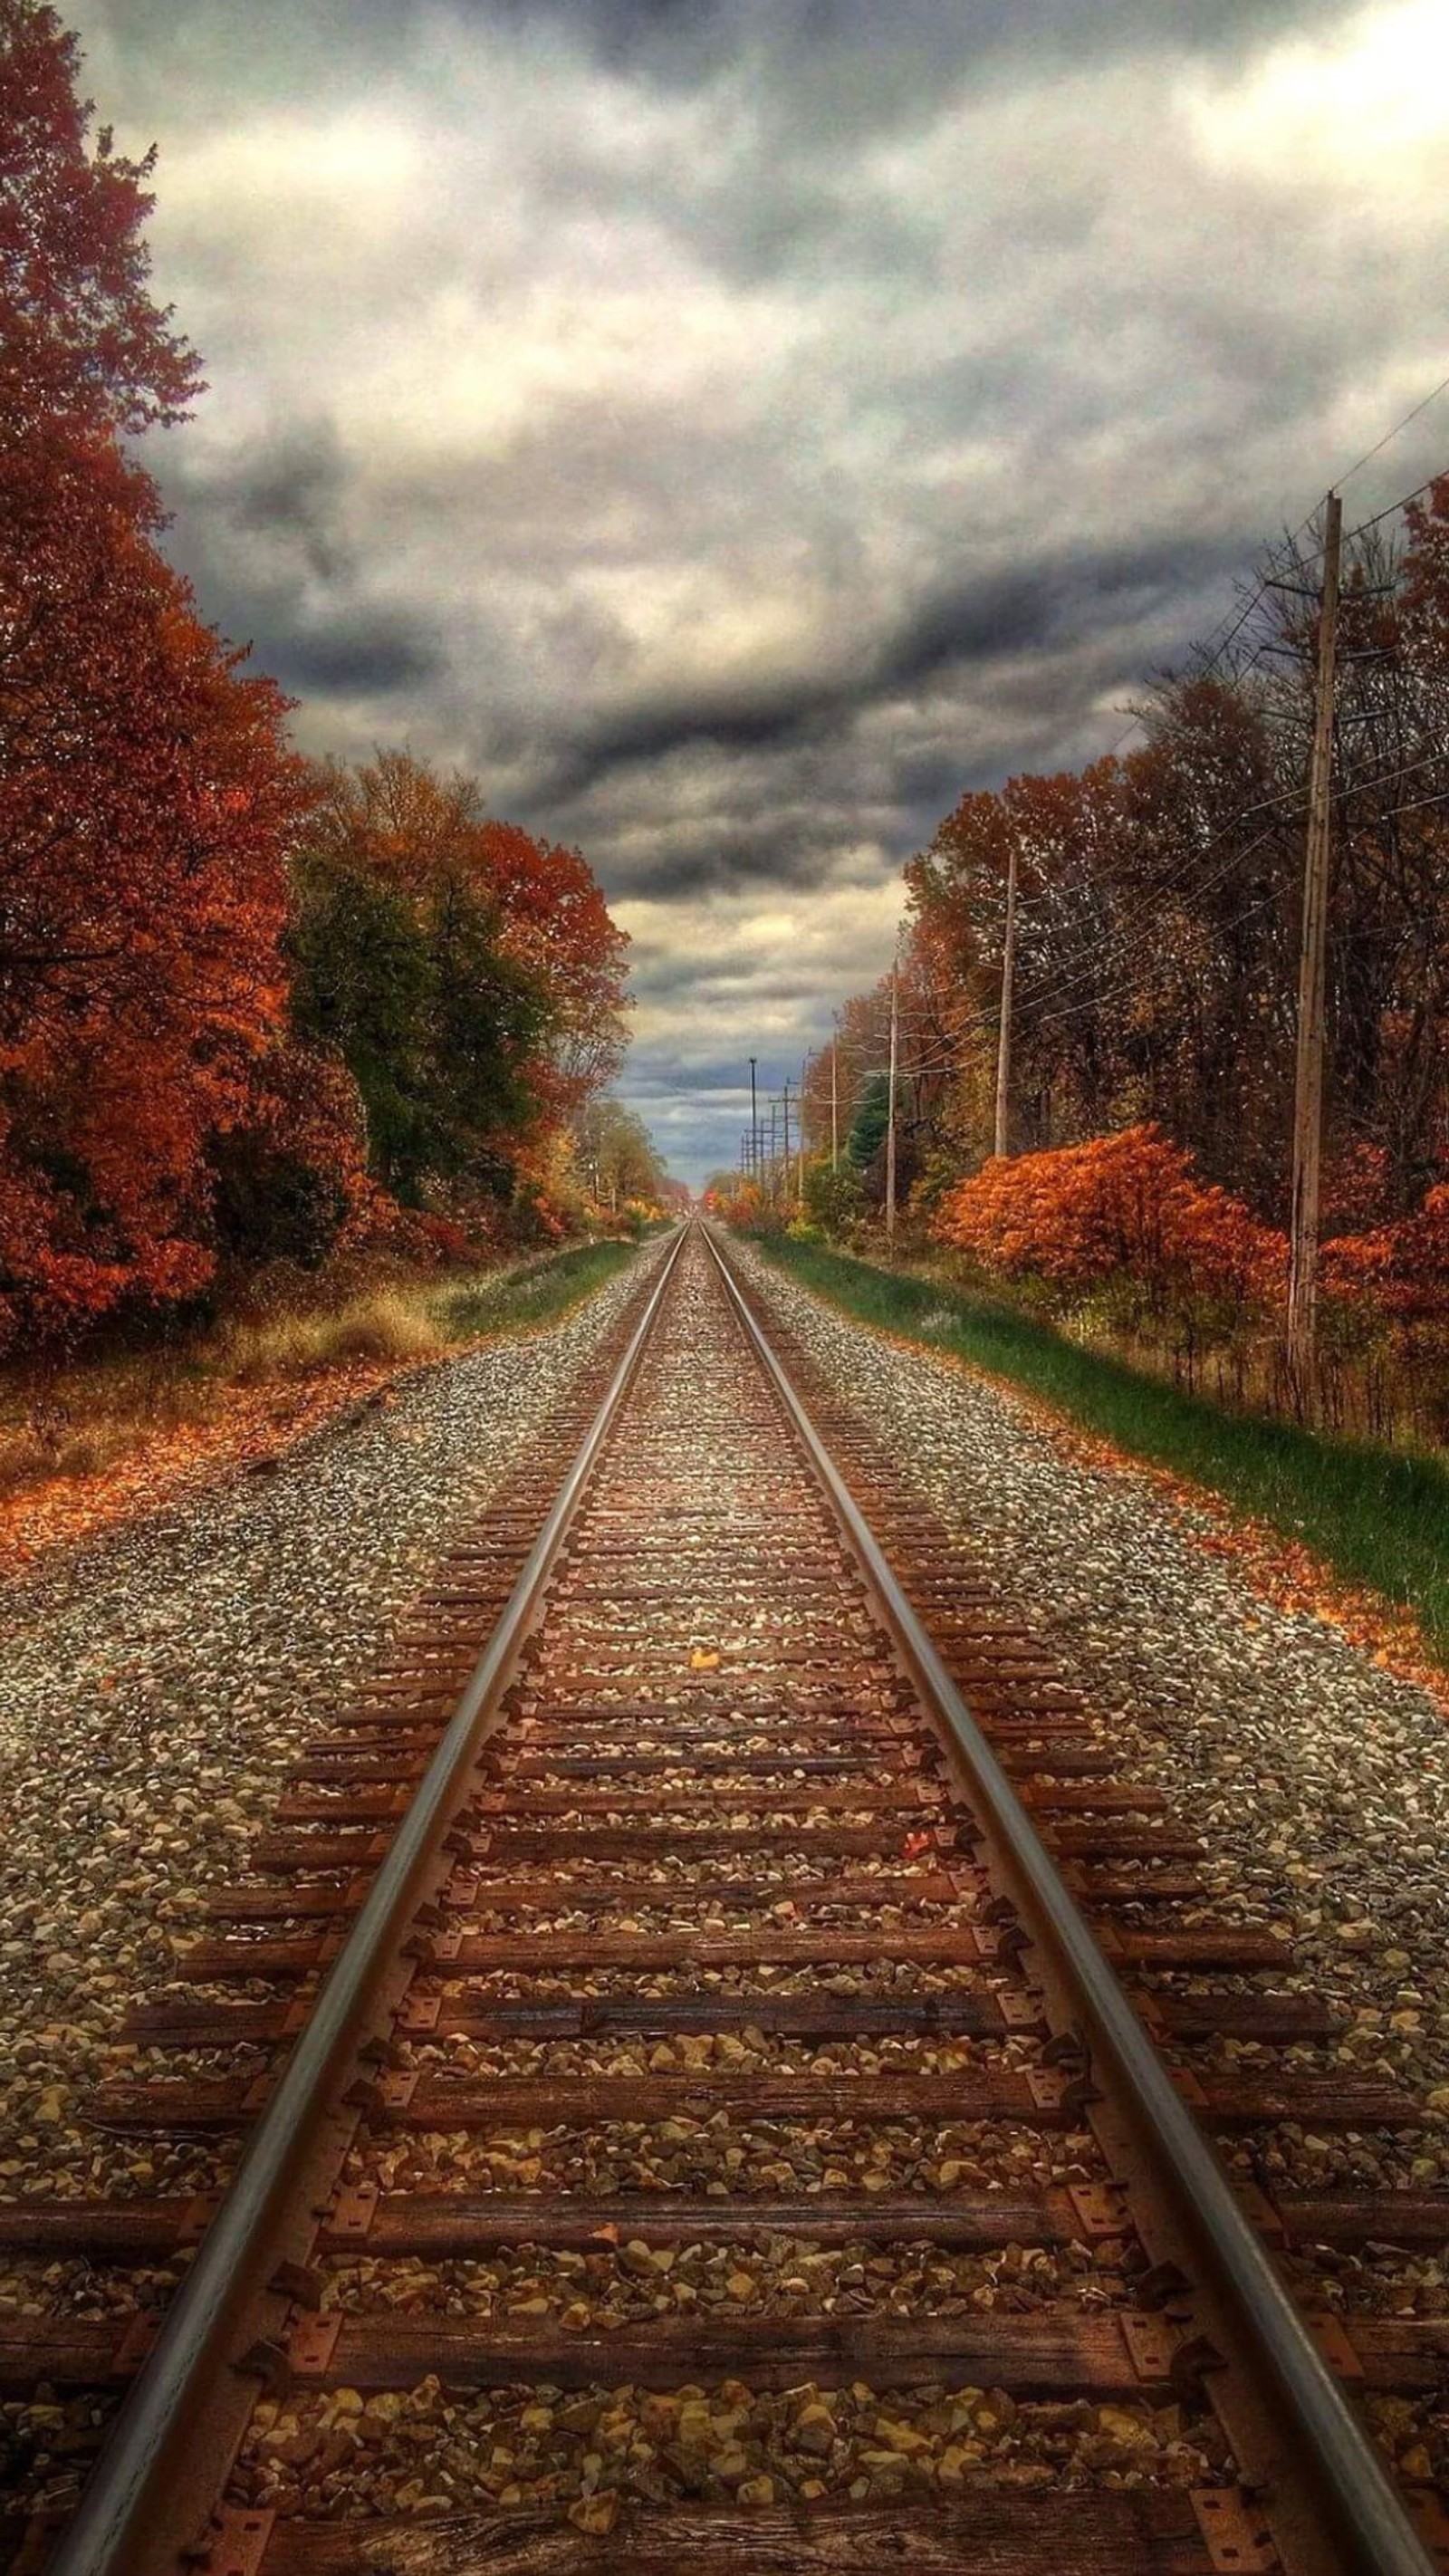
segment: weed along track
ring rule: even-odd
[[[1312,2198],[1293,2184],[1294,2124],[1411,2135],[1414,2105],[1338,2064],[1334,2023],[1261,1921],[1208,1903],[1191,1823],[1118,1773],[1115,1748],[825,1389],[800,1402],[705,1236],[691,1229],[469,1545],[456,1550],[351,1717],[303,1755],[243,1883],[210,1891],[210,1920],[130,2028],[135,2057],[97,2095],[68,2197],[28,2177],[0,2215],[13,2296],[0,2361],[26,2483],[11,2563],[60,2575],[549,2576],[984,2570],[991,2576],[1349,2576],[1449,2564],[1427,2476],[1389,2484],[1364,2424],[1395,2409],[1400,2456],[1429,2464],[1449,2369],[1449,2333],[1376,2299],[1312,2317],[1342,2250],[1422,2247],[1445,2236],[1443,2205],[1413,2190]]]

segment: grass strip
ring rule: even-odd
[[[433,1308],[439,1327],[450,1341],[537,1328],[560,1320],[619,1273],[635,1255],[636,1244],[608,1239],[569,1247],[524,1268],[443,1293]]]
[[[1242,1511],[1312,1549],[1343,1577],[1411,1610],[1440,1661],[1449,1664],[1449,1468],[1423,1454],[1333,1437],[1261,1416],[1234,1412],[1079,1345],[998,1301],[918,1276],[896,1273],[817,1244],[767,1237],[758,1247],[779,1269],[856,1320],[944,1352],[1024,1388],[1121,1450],[1213,1490]]]

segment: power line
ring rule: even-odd
[[[1334,488],[1341,489],[1343,485],[1379,454],[1436,400],[1449,390],[1449,373],[1444,378],[1351,466],[1338,478]]]
[[[1164,879],[1138,881],[1154,896],[1171,891],[1195,865],[1199,865],[1238,825],[1260,812],[1303,804],[1304,790],[1296,788],[1233,812],[1214,832],[1207,842]],[[1057,961],[1036,985],[1023,989],[1017,1007],[1030,1008],[1081,981],[1083,975],[1070,971],[1089,956],[1089,949],[1084,947]],[[1200,883],[1194,891],[1204,894],[1217,884],[1270,836],[1267,828],[1242,850],[1236,851],[1223,868]],[[958,1034],[971,1034],[975,1028],[994,1023],[995,1010],[979,1010]],[[1157,937],[1156,925],[1137,937]],[[1095,970],[1084,967],[1085,974]]]
[[[1104,1002],[1142,988],[1148,978],[1137,973],[1112,986],[1104,993],[1094,995],[1035,1021],[1034,1028],[1048,1026],[1098,1007]],[[1273,888],[1220,927],[1220,935],[1228,935],[1279,900],[1280,889]],[[1449,790],[1396,805],[1386,820],[1394,819],[1397,815],[1430,807],[1449,805]]]
[[[1033,1030],[1078,1016],[1124,994],[1141,990],[1148,979],[1143,973],[1136,973],[1087,998],[1033,1020]],[[1275,886],[1226,922],[1216,926],[1218,936],[1228,935],[1280,900],[1281,890]],[[1397,804],[1384,819],[1391,820],[1400,814],[1449,805],[1449,790]],[[1267,836],[1266,832],[1241,855],[1246,856]],[[1422,761],[1407,765],[1403,774],[1427,764]],[[908,1074],[934,1069],[930,1067],[908,1067]],[[989,1012],[980,1015],[987,1026],[994,1015]],[[1389,783],[1384,779],[1369,784]]]
[[[1316,502],[1301,522],[1269,555],[1270,566],[1216,642],[1214,629],[1193,664],[1194,676],[1207,677],[1227,653],[1273,585],[1284,553],[1291,548],[1293,561],[1300,566],[1299,541],[1312,524],[1321,504]],[[1295,788],[1237,811],[1218,827],[1202,850],[1190,851],[1176,868],[1147,888],[1158,899],[1184,881],[1226,834],[1257,812],[1279,811],[1286,820],[1286,810],[1303,804],[1303,790]],[[1088,954],[1085,949],[1059,963],[1042,983],[1020,995],[1020,1006],[1031,1009],[1040,1027],[1111,998],[1118,987],[1042,1019],[1035,1010],[1039,1003],[1069,991],[1095,970],[1069,971]],[[1336,479],[1330,490],[1334,492],[1360,472],[1449,389],[1448,374]],[[916,1075],[941,1070],[958,1060],[962,1042],[997,1019],[993,1010],[978,1010],[947,1034],[944,1052],[911,1069]],[[1440,477],[1436,474],[1351,529],[1346,543],[1364,535],[1423,496]],[[1393,771],[1334,790],[1338,798],[1372,791],[1433,762],[1433,754]],[[1270,826],[1195,889],[1198,894],[1207,893],[1268,838]],[[1225,934],[1278,898],[1276,888],[1219,930]],[[1135,715],[1098,759],[1111,759],[1142,722]],[[1386,819],[1449,801],[1436,795],[1398,805]],[[1240,676],[1246,677],[1261,659],[1266,644],[1259,643]],[[1026,905],[1047,899],[1048,890],[1021,898]],[[1323,555],[1320,545],[1309,560]]]
[[[1387,447],[1449,389],[1449,375],[1445,376],[1370,448],[1327,486],[1328,490],[1339,490]],[[1218,629],[1212,629],[1202,648],[1208,658],[1197,666],[1202,676],[1211,671],[1236,639],[1271,585],[1271,574],[1260,581],[1236,617],[1232,618],[1220,642],[1212,642]],[[1346,545],[1423,496],[1440,477],[1436,474],[1405,496],[1348,531],[1343,541]],[[1312,524],[1322,503],[1316,500],[1309,511],[1280,545],[1294,548]],[[1111,759],[1136,729],[1141,720],[1135,716],[1099,757]],[[1323,549],[1316,548],[1312,560],[1317,560]]]
[[[1054,1025],[1061,1020],[1078,1016],[1124,994],[1140,990],[1147,979],[1141,973],[1126,978],[1106,991],[1047,1015],[1033,1024],[1037,1028]],[[1240,927],[1279,899],[1279,890],[1274,888],[1220,927],[1224,935]]]
[[[1098,1006],[1123,987],[1111,987],[1062,1012],[1041,1015],[1037,1006],[1067,993],[1099,971],[1098,962],[1084,963],[1090,953],[1084,947],[1061,961],[1035,987],[1024,990],[1018,999],[1018,1011],[1031,1011],[1033,1027],[1052,1025],[1056,1019]],[[961,1059],[961,1041],[996,1025],[996,1009],[980,1007],[948,1033],[943,1053],[906,1068],[908,1077],[943,1070]],[[1335,790],[1338,801],[1385,788],[1449,757],[1437,751]],[[1258,813],[1286,805],[1305,806],[1307,792],[1300,788],[1240,809],[1220,826],[1204,849],[1193,855],[1200,861],[1234,827]],[[1200,895],[1212,891],[1272,836],[1270,824],[1193,890]],[[1218,936],[1224,936],[1280,898],[1282,889],[1274,888],[1229,922],[1214,926]],[[1449,793],[1397,804],[1383,820],[1449,800]],[[1155,923],[1129,940],[1119,954],[1126,954],[1160,937]],[[1153,894],[1169,890],[1185,872],[1181,870],[1146,887]]]
[[[1448,472],[1449,468],[1440,468],[1412,491],[1393,502],[1349,531],[1350,539],[1366,534],[1385,519],[1402,512],[1412,503],[1422,498]]]
[[[1158,900],[1184,883],[1212,850],[1234,828],[1257,813],[1270,811],[1276,808],[1289,809],[1302,804],[1304,792],[1303,788],[1295,787],[1238,810],[1216,829],[1203,847],[1189,852],[1165,876],[1141,879],[1144,890]],[[1076,962],[1076,958],[1070,956],[1053,966],[1046,981],[1024,991],[1019,998],[1019,1007],[1027,1007],[1041,999],[1050,998],[1053,992],[1068,989],[1071,981],[1082,980],[1078,977],[1063,979],[1063,969],[1070,969]],[[1381,773],[1371,779],[1356,782],[1334,790],[1340,800],[1345,796],[1367,792],[1392,783],[1398,778],[1430,764],[1440,754],[1430,754],[1397,770]],[[1265,579],[1239,619],[1233,631],[1237,632],[1269,585],[1270,576]],[[989,1024],[994,1015],[989,1010],[977,1014],[974,1020],[967,1024],[962,1034],[970,1034],[977,1028]],[[1203,892],[1223,878],[1237,862],[1236,857],[1216,876],[1197,888],[1197,892]],[[1247,666],[1243,676],[1252,669],[1264,649],[1260,646]],[[1046,899],[1050,890],[1043,889],[1029,900],[1038,903]],[[1088,952],[1085,947],[1076,954],[1084,959]],[[1218,657],[1225,648],[1230,636],[1218,649]],[[1392,506],[1401,507],[1407,505],[1402,503]],[[1431,488],[1426,484],[1420,490]]]

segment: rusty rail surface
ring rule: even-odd
[[[1447,2339],[1390,2318],[1338,2325],[1319,2348],[1209,2138],[1297,2118],[1393,2128],[1418,2116],[1393,2088],[1305,2074],[1295,2053],[1333,2029],[1314,1997],[1256,1986],[1292,1964],[1281,1941],[1201,1914],[1196,1842],[1118,1763],[1046,1656],[737,1280],[718,1243],[691,1228],[471,1541],[450,1553],[387,1669],[298,1761],[245,1884],[210,1892],[215,1927],[176,1961],[181,1990],[132,2014],[131,2037],[173,2055],[237,2053],[242,2075],[125,2078],[101,2087],[91,2108],[104,2133],[246,2141],[214,2216],[183,2197],[0,2203],[0,2249],[124,2268],[194,2257],[147,2353],[155,2319],[0,2322],[0,2386],[130,2390],[66,2528],[31,2521],[13,2564],[71,2576],[602,2576],[602,2572],[868,2576],[883,2568],[1009,2576],[1423,2576],[1446,2563],[1433,2499],[1415,2497],[1423,2539],[1339,2382],[1420,2393],[1449,2386]],[[1224,2468],[1203,2486],[1107,2481],[1039,2494],[972,2479],[883,2506],[813,2476],[748,2507],[684,2459],[601,2521],[586,2506],[483,2506],[439,2518],[274,2510],[245,2444],[256,2404],[338,2390],[675,2389],[723,2379],[785,2403],[796,2388],[1000,2389],[1004,2409],[1056,2400],[1181,2405],[1223,2445]],[[359,2262],[505,2259],[512,2251],[765,2244],[1094,2247],[1130,2290],[1081,2307],[640,2314],[607,2321],[326,2306],[329,2272]],[[389,2184],[387,2156],[431,2137],[692,2135],[723,2116],[741,2138],[1002,2124],[1061,2145],[1065,2176],[1026,2188],[597,2188],[461,2189]],[[1443,2242],[1441,2198],[1281,2192],[1257,2211],[1278,2245]],[[1290,2052],[1265,2075],[1189,2081],[1163,2057],[1224,2033]],[[442,2058],[443,2042],[517,2055],[468,2079]],[[589,2052],[639,2042],[656,2059],[613,2073]],[[748,2064],[676,2062],[680,2033]],[[890,2065],[854,2063],[879,2038],[896,2049]]]
[[[1111,2081],[1118,2156],[1144,2154],[1160,2213],[1162,2261],[1174,2261],[1170,2238],[1190,2256],[1194,2276],[1222,2311],[1246,2408],[1231,2404],[1230,2422],[1241,2447],[1251,2442],[1280,2495],[1276,2529],[1283,2527],[1286,2486],[1300,2481],[1305,2492],[1293,2501],[1294,2543],[1322,2549],[1325,2528],[1346,2543],[1351,2566],[1421,2576],[1430,2564],[1419,2536],[1200,2127],[1183,2101],[1140,2017],[820,1438],[712,1234],[708,1243],[743,1326],[871,1584],[881,1612],[927,1702],[960,1753],[976,1810],[986,1822],[1006,1891],[1030,1929],[1041,1981],[1057,1994],[1085,2039],[1087,2060],[1104,2085]]]
[[[134,2389],[53,2563],[56,2576],[157,2569],[195,2539],[198,2520],[189,2502],[199,2394],[211,2415],[219,2410],[230,2434],[237,2411],[236,2384],[226,2371],[272,2322],[265,2311],[294,2288],[284,2272],[276,2289],[293,2200],[339,2161],[341,2136],[351,2130],[338,2096],[340,2074],[352,2075],[358,2043],[377,2016],[383,1985],[417,1913],[422,1885],[479,1757],[592,1466],[627,1392],[685,1238],[682,1232],[668,1251],[663,1269],[504,1607],[368,1891],[361,1913],[325,1981]]]

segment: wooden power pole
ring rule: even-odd
[[[756,1081],[756,1057],[749,1058],[750,1072],[751,1120],[750,1124],[751,1142],[750,1167],[752,1179],[759,1186],[760,1138],[757,1104]]]
[[[803,1061],[799,1097],[797,1152],[797,1196],[803,1208],[805,1155],[806,1150],[805,1123],[806,1093],[811,1056],[809,1052]]]
[[[790,1083],[788,1077],[783,1086],[782,1183],[782,1199],[788,1203],[790,1189],[790,1160],[791,1154],[790,1131]]]
[[[831,1161],[832,1173],[838,1169],[838,1034],[832,1039],[831,1056]]]
[[[1000,1159],[1008,1154],[1010,1069],[1018,875],[1018,847],[1013,835],[1009,858],[1006,917],[1001,981],[995,1100],[994,1153]]]
[[[891,976],[888,1093],[888,1113],[886,1143],[886,1200],[885,1211],[888,1254],[893,1258],[896,1217],[897,1142],[896,1127],[896,1098],[898,1055],[898,962],[893,965]]]
[[[1342,504],[1335,493],[1326,502],[1322,587],[1318,631],[1315,722],[1312,745],[1300,956],[1292,1172],[1287,1350],[1289,1366],[1300,1404],[1311,1406],[1316,1337],[1325,1042],[1326,940],[1329,886],[1332,770],[1334,742],[1336,634],[1340,570]]]

